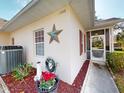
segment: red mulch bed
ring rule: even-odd
[[[6,84],[9,89],[11,93],[20,93],[20,92],[24,93],[22,92],[27,93],[37,93],[35,86],[34,77],[36,75],[36,71],[33,67],[30,73],[27,77],[25,77],[23,81],[17,80],[13,77],[11,73],[4,76],[2,76],[2,78]]]
[[[80,93],[80,90],[73,86],[68,84],[69,83],[64,82],[60,80],[58,88],[57,93]]]
[[[4,81],[9,89],[11,93],[21,93],[19,92],[28,93],[37,93],[36,87],[35,86],[34,77],[36,74],[36,70],[33,68],[30,74],[26,77],[25,77],[23,81],[19,81],[15,80],[15,78],[10,74],[12,73],[2,76],[2,77]],[[66,84],[68,83],[61,81],[63,80],[60,80],[58,88],[57,93],[80,93],[81,89],[82,86],[86,75],[87,69],[88,71],[89,61],[86,61],[79,72],[72,85]]]
[[[86,60],[82,67],[81,68],[79,72],[72,85],[78,89],[81,90],[81,88],[84,82],[85,78],[88,68],[89,64],[89,60]]]

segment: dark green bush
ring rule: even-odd
[[[113,49],[116,51],[122,51],[122,48],[116,48],[118,49]]]
[[[124,69],[124,52],[116,51],[115,52],[109,53],[107,55],[107,61],[113,72],[116,72]]]

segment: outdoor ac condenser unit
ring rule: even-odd
[[[10,72],[19,65],[22,64],[23,64],[23,47],[21,46],[0,46],[0,74],[4,74]]]

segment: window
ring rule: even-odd
[[[79,30],[79,37],[80,43],[79,41],[80,45],[80,55],[82,55],[83,51],[83,41],[84,43],[83,38],[83,34],[81,30]]]
[[[37,30],[39,31],[35,31],[35,43],[36,55],[40,56],[44,56],[44,30]]]

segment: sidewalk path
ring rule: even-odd
[[[89,70],[88,78],[87,79],[85,87],[84,85],[84,90],[81,91],[81,93],[119,93],[114,81],[113,80],[111,76],[106,67],[102,66],[94,65],[92,62],[90,67]]]

